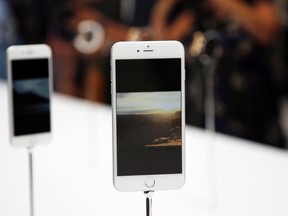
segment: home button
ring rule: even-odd
[[[148,188],[152,188],[155,184],[155,180],[154,179],[150,179],[150,178],[146,180],[145,184]]]

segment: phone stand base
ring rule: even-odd
[[[152,197],[154,193],[154,191],[152,190],[148,190],[150,191],[144,191],[144,194],[146,198],[146,216],[152,216]]]

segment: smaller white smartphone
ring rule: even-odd
[[[38,144],[48,142],[51,138],[52,129],[51,126],[51,113],[52,75],[52,53],[49,46],[44,44],[36,44],[34,45],[22,45],[10,46],[7,50],[7,66],[9,109],[10,133],[10,141],[13,146],[24,147],[31,147]]]
[[[113,124],[113,180],[115,188],[121,191],[139,191],[173,189],[181,188],[185,181],[184,129],[185,123],[184,104],[184,84],[185,80],[184,59],[184,49],[182,44],[177,41],[145,41],[141,42],[119,42],[113,45],[111,52],[112,102]]]

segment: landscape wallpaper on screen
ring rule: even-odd
[[[19,79],[13,81],[13,93],[14,115],[14,135],[22,135],[38,133],[46,132],[50,131],[50,111],[49,88],[49,82],[48,78],[39,78],[33,79]]]
[[[181,126],[181,95],[180,91],[168,91],[163,92],[144,92],[122,93],[117,93],[117,116],[118,170],[118,175],[135,175],[156,174],[181,173],[182,169],[181,152],[182,139]]]

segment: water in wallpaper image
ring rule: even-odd
[[[117,149],[118,175],[136,175],[159,174],[164,174],[181,173],[182,169],[181,151],[182,147],[181,116],[181,95],[180,91],[171,91],[167,92],[144,92],[122,93],[117,93]]]
[[[38,133],[46,132],[50,131],[50,111],[49,88],[49,83],[48,78],[32,78],[28,79],[18,79],[13,81],[13,102],[14,108],[14,135],[22,135]]]

